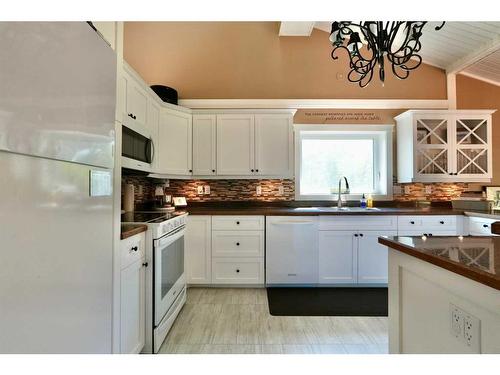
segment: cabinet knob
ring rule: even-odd
[[[146,262],[141,264],[143,265],[141,266],[148,267],[148,262]]]
[[[254,172],[254,169],[251,169],[251,172]]]
[[[423,236],[427,237],[429,235],[427,233],[423,233]]]
[[[414,221],[410,221],[410,224],[415,224],[415,222]]]
[[[236,269],[236,272],[239,273],[241,271],[238,269]]]
[[[428,236],[433,236],[433,234],[431,233],[429,233]]]
[[[235,244],[238,246],[240,246],[240,243],[238,242]]]
[[[488,224],[483,224],[484,229],[485,228],[488,228]]]
[[[193,172],[191,168],[189,171],[191,174]]]
[[[136,246],[135,246],[131,248],[131,251],[138,251],[138,247]]]
[[[355,237],[358,237],[358,234],[354,234]]]
[[[444,224],[444,221],[440,221],[440,224]]]
[[[215,169],[213,169],[212,172],[215,173]]]
[[[257,172],[259,172],[259,169],[254,170]]]
[[[238,221],[235,223],[238,225],[241,223]]]
[[[361,234],[359,234],[360,237],[364,237],[363,236],[362,232]]]

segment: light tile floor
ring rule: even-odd
[[[324,354],[384,354],[388,352],[388,319],[384,317],[311,317],[307,316],[293,317],[273,316],[269,314],[266,289],[214,288],[189,288],[187,295],[187,301],[160,350],[160,353],[191,354]]]

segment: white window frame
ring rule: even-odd
[[[346,139],[363,139],[370,138],[374,140],[374,147],[375,175],[379,174],[379,186],[383,187],[379,194],[372,194],[372,198],[378,200],[393,200],[393,137],[394,125],[339,125],[335,124],[323,125],[308,125],[298,124],[294,125],[295,151],[295,200],[323,200],[336,201],[338,198],[338,194],[300,194],[300,189],[302,150],[302,139],[313,138],[317,139],[323,137],[328,138],[332,135],[340,135]],[[360,200],[363,194],[342,194],[342,199],[353,200]],[[345,186],[343,182],[342,189]]]

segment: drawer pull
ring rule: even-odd
[[[138,250],[138,246],[135,246],[131,248],[131,251],[133,251],[137,252]]]
[[[488,224],[483,224],[484,229],[485,228],[488,228]]]
[[[236,246],[240,246],[240,243],[238,242],[237,241]]]
[[[444,221],[440,221],[440,224],[444,224]]]
[[[144,262],[146,263],[142,263],[143,268],[144,267],[148,267],[148,262]]]
[[[236,269],[236,273],[239,273],[241,271],[238,269]]]

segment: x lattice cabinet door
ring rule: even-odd
[[[490,147],[491,139],[491,126],[489,116],[458,115],[453,118],[455,150],[454,159],[455,168],[454,173],[463,178],[473,179],[477,177],[492,177],[491,168],[492,164]]]
[[[450,127],[450,118],[448,115],[430,114],[426,115],[416,116],[414,120],[415,144],[415,177],[424,179],[433,178],[439,180],[446,180],[450,178],[452,172],[451,153],[451,147],[452,143]]]

